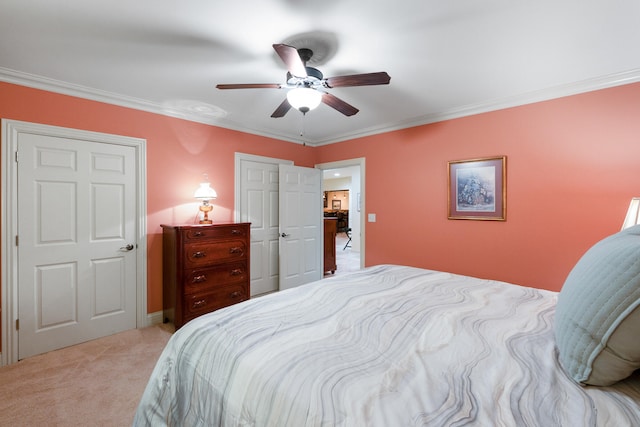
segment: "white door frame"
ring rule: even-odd
[[[0,153],[2,163],[1,210],[0,247],[2,252],[0,263],[2,271],[0,286],[2,317],[2,351],[0,359],[0,366],[18,362],[18,333],[15,327],[18,313],[18,282],[17,271],[18,265],[17,248],[15,241],[18,232],[17,175],[17,164],[16,159],[18,135],[23,132],[74,139],[129,146],[135,148],[137,173],[136,178],[137,189],[136,212],[137,222],[136,226],[137,264],[136,291],[136,327],[140,328],[149,325],[147,310],[147,253],[146,230],[146,140],[142,139],[19,121],[2,119],[1,128],[2,145]]]
[[[359,237],[360,239],[360,268],[364,268],[365,262],[365,231],[366,229],[365,224],[366,216],[365,214],[366,210],[365,205],[366,199],[365,184],[366,180],[365,169],[365,157],[357,158],[339,161],[316,164],[315,167],[322,170],[343,168],[355,166],[360,166],[360,188],[355,190],[361,194],[360,201],[360,222],[361,232]]]

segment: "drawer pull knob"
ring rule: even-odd
[[[237,298],[241,296],[241,293],[238,291],[233,292],[230,296],[233,299]]]
[[[204,252],[200,251],[196,252],[193,255],[194,258],[202,258],[206,256],[206,254]]]
[[[241,254],[243,253],[243,249],[240,247],[231,247],[229,251],[230,254]]]
[[[199,308],[205,305],[206,305],[206,299],[202,299],[202,300],[195,301],[192,306],[194,308]]]
[[[241,230],[237,229],[232,229],[231,232],[232,235],[239,235],[243,232]]]
[[[193,283],[201,283],[207,281],[207,279],[206,275],[201,275],[193,277],[192,282]]]
[[[237,276],[242,275],[242,270],[240,269],[232,269],[230,273],[231,276]]]
[[[204,233],[200,231],[196,231],[195,233],[194,231],[194,237],[201,237],[205,234]]]

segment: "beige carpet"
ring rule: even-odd
[[[133,330],[22,360],[18,363],[0,368],[0,426],[131,426],[135,410],[155,363],[171,334],[170,327],[160,325],[137,330]]]

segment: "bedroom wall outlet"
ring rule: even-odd
[[[368,222],[376,222],[376,214],[374,213],[369,213],[368,216]]]

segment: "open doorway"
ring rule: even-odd
[[[323,170],[323,217],[331,218],[336,222],[335,255],[337,268],[334,273],[328,272],[325,277],[357,270],[364,266],[364,229],[363,225],[364,211],[364,158],[322,164],[315,166]]]

